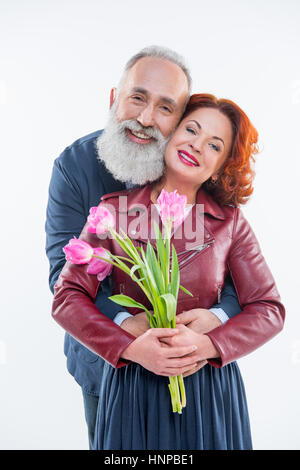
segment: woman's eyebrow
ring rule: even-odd
[[[201,129],[201,125],[195,120],[191,120],[187,122],[194,122],[197,126],[200,130]],[[223,139],[219,138],[221,137],[216,136],[212,136],[212,138],[222,141],[223,145],[225,146]]]

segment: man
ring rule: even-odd
[[[78,237],[85,223],[91,206],[97,206],[103,194],[156,180],[162,174],[164,149],[182,115],[190,94],[191,82],[190,75],[181,58],[174,52],[164,48],[152,47],[143,50],[130,59],[126,66],[123,76],[117,89],[112,88],[110,98],[110,118],[104,131],[98,131],[78,140],[65,150],[55,161],[49,191],[46,226],[47,238],[47,253],[50,263],[50,287],[52,291],[65,261],[62,249],[74,235]],[[110,282],[107,278],[102,283],[95,303],[101,313],[106,315],[124,330],[135,337],[139,337],[125,348],[123,358],[130,360],[133,348],[135,357],[139,357],[139,363],[156,373],[160,373],[170,362],[170,357],[158,361],[154,361],[161,353],[162,345],[156,337],[144,334],[148,327],[146,317],[143,313],[133,317],[107,298],[111,293]],[[82,388],[89,435],[90,447],[92,447],[99,389],[101,381],[102,359],[83,345],[89,346],[89,336],[82,331],[76,336],[80,342],[66,332],[64,350],[67,357],[67,368]],[[210,331],[240,311],[239,305],[232,284],[228,280],[217,308],[211,310],[197,309],[184,313],[183,322],[198,331]],[[204,365],[204,361],[192,368],[185,358],[177,353],[178,373],[194,373]],[[153,365],[158,362],[159,366],[156,370]]]

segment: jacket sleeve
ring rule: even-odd
[[[61,156],[55,160],[49,187],[49,195],[47,208],[45,229],[46,231],[46,253],[49,260],[50,267],[49,282],[51,292],[54,293],[54,286],[65,263],[65,257],[62,249],[73,236],[79,236],[86,222],[85,204],[81,193],[80,180],[80,168],[77,167],[75,161],[70,159],[70,150],[65,150]],[[108,299],[111,294],[110,290],[109,279],[105,279],[98,292],[95,300],[95,304],[101,312],[112,319],[121,311],[127,310],[120,306]]]
[[[68,172],[63,163],[66,159],[63,153],[60,158],[57,158],[54,162],[49,188],[49,193],[45,225],[46,235],[46,253],[50,264],[49,285],[53,294],[53,289],[61,270],[65,263],[65,258],[62,249],[74,235],[78,237],[84,227],[86,220],[80,190],[75,180],[70,172]]]
[[[223,325],[207,333],[221,355],[216,359],[209,359],[209,363],[216,367],[221,367],[250,353],[268,341],[282,330],[285,317],[285,310],[283,306],[271,272],[261,252],[259,244],[249,224],[243,215],[240,209],[235,209],[235,217],[232,243],[228,259],[228,269],[237,293],[242,312],[230,319]]]
[[[111,319],[102,314],[94,303],[100,284],[96,275],[91,275],[87,273],[87,265],[76,265],[69,262],[66,262],[54,287],[54,297],[52,307],[52,315],[55,320],[59,324],[78,341],[95,353],[99,355],[114,367],[118,368],[127,365],[128,361],[122,359],[121,354],[126,348],[135,338],[115,324]],[[86,241],[93,247],[100,246],[100,241],[95,234],[90,234],[87,230],[87,223],[79,238]]]

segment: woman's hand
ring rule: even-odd
[[[127,347],[122,354],[122,358],[135,362],[139,364],[148,370],[158,375],[167,376],[174,376],[182,374],[196,367],[196,355],[197,349],[196,345],[192,344],[173,346],[166,343],[167,338],[171,338],[179,334],[178,329],[168,328],[150,328],[147,332],[137,338],[131,343]]]
[[[204,335],[204,333],[213,329],[221,324],[220,320],[211,312],[205,309],[194,309],[177,315],[176,320],[178,333],[174,336],[165,338],[161,336],[150,340],[156,341],[156,349],[151,350],[153,345],[147,344],[147,354],[151,363],[160,350],[157,347],[160,344],[163,348],[168,346],[180,348],[188,346],[197,345],[197,350],[193,354],[192,360],[193,368],[186,367],[182,369],[183,377],[194,374],[207,364],[207,358],[214,357],[219,357],[219,354],[208,336]],[[149,328],[149,324],[147,318],[146,313],[142,312],[126,319],[121,323],[121,328],[128,332],[137,338],[142,336]],[[166,375],[166,367],[160,368],[163,362],[161,356],[157,362],[161,364],[159,368],[154,367],[148,363],[145,355],[142,359],[135,357],[134,361],[138,362],[149,370],[160,375]],[[171,376],[171,368],[167,371]],[[159,340],[157,345],[157,339]]]
[[[195,332],[190,328],[182,324],[177,324],[176,329],[178,330],[178,334],[172,337],[164,338],[163,341],[170,346],[186,346],[195,344],[197,347],[197,349],[193,355],[196,359],[197,364],[192,368],[187,371],[182,375],[185,377],[194,373],[201,369],[205,365],[207,364],[207,359],[215,357],[219,357],[219,353],[212,342],[209,337],[204,334]]]

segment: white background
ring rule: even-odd
[[[300,449],[299,416],[300,357],[299,304],[299,201],[300,39],[300,2],[296,0],[207,1],[197,0],[154,0],[147,2],[132,0],[33,1],[1,0],[0,5],[0,80],[1,226],[0,425],[0,449],[88,449],[88,443],[80,389],[66,370],[63,352],[63,331],[52,319],[50,313],[52,296],[48,287],[48,262],[44,251],[45,239],[44,227],[48,188],[53,162],[64,148],[78,138],[103,127],[106,123],[110,87],[117,85],[123,66],[129,57],[145,46],[155,44],[171,47],[185,56],[191,68],[194,92],[208,92],[235,100],[247,113],[260,133],[261,152],[257,157],[255,193],[244,211],[256,233],[268,263],[274,275],[287,311],[286,325],[282,333],[255,352],[239,361],[246,387],[255,449]]]

